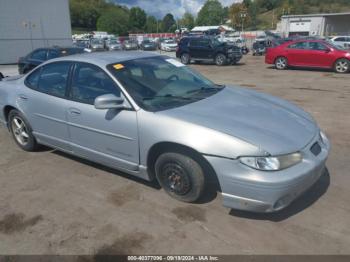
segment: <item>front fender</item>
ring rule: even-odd
[[[163,142],[171,142],[189,147],[204,155],[216,156],[234,159],[242,155],[266,155],[259,147],[237,138],[214,130],[170,117],[155,113],[140,110],[138,113],[139,137],[140,143],[140,164],[146,166],[147,164],[147,159],[149,151],[153,145]]]

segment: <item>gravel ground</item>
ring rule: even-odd
[[[17,148],[5,128],[0,128],[0,254],[104,254],[108,253],[127,254],[302,254],[350,254],[350,180],[349,176],[350,164],[350,74],[339,75],[326,71],[298,70],[278,71],[264,64],[262,57],[247,55],[240,65],[223,67],[201,64],[192,66],[217,83],[233,84],[268,93],[292,101],[312,114],[330,138],[333,146],[328,163],[329,173],[324,175],[313,188],[284,211],[274,214],[254,214],[230,210],[221,206],[221,195],[214,196],[203,204],[191,205],[178,202],[170,198],[155,184],[142,181],[117,171],[108,169],[50,149],[35,153],[26,153]],[[8,75],[16,74],[17,66],[0,66],[0,70]]]

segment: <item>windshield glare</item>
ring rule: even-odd
[[[129,94],[140,107],[148,111],[155,111],[164,110],[180,106],[200,100],[219,92],[223,88],[215,84],[190,68],[171,58],[163,56],[144,58],[126,61],[121,63],[113,64],[107,66],[108,70],[119,80]]]

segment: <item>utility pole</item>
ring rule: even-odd
[[[241,37],[243,35],[244,29],[244,20],[247,16],[247,13],[246,12],[242,12],[240,13],[241,23]]]

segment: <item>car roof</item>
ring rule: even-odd
[[[68,61],[83,62],[90,63],[104,67],[107,65],[114,63],[117,63],[130,60],[144,58],[160,56],[160,54],[150,52],[136,51],[107,51],[105,52],[99,52],[79,54],[49,60],[50,62],[59,61]]]

